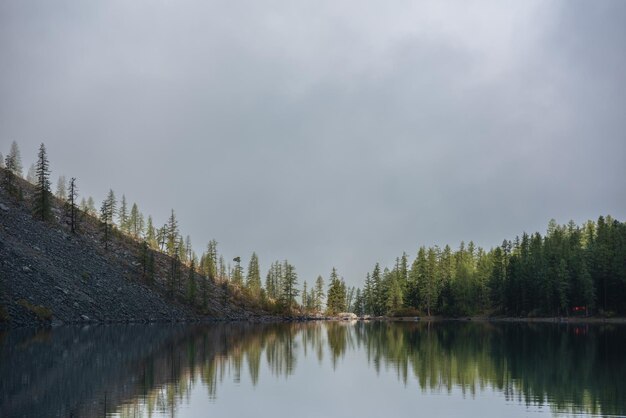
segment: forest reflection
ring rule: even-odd
[[[400,383],[417,385],[423,393],[451,393],[458,389],[469,398],[486,390],[499,392],[509,401],[527,405],[548,405],[556,412],[626,415],[626,358],[623,354],[626,338],[626,328],[612,325],[575,325],[471,322],[355,322],[310,322],[263,324],[206,324],[164,327],[96,327],[86,330],[53,330],[27,337],[10,334],[0,339],[0,376],[2,380],[0,410],[2,416],[38,416],[43,411],[62,416],[176,416],[178,409],[190,401],[192,389],[198,388],[213,401],[218,400],[221,385],[245,380],[262,387],[272,376],[288,379],[298,372],[298,364],[313,361],[339,371],[346,356],[359,352],[376,373],[394,373]]]
[[[341,367],[343,357],[352,350],[364,350],[370,366],[379,373],[382,368],[394,371],[402,383],[414,378],[423,392],[451,393],[454,388],[460,388],[464,394],[472,396],[487,389],[499,391],[509,400],[528,405],[549,405],[556,412],[619,415],[626,414],[626,391],[623,384],[626,373],[626,360],[623,355],[625,339],[624,329],[610,326],[563,326],[544,324],[436,323],[366,323],[327,322],[229,326],[224,331],[225,345],[217,352],[210,352],[215,330],[199,328],[182,343],[178,356],[182,364],[174,367],[180,371],[172,379],[147,396],[122,406],[118,411],[121,416],[135,416],[139,413],[157,410],[175,412],[178,403],[188,398],[189,390],[200,382],[212,399],[217,399],[220,384],[227,378],[239,383],[242,373],[248,373],[253,386],[262,381],[261,370],[269,370],[272,375],[288,377],[296,372],[299,357],[314,356],[321,365],[327,359],[334,369]]]

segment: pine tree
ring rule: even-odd
[[[4,157],[1,152],[0,155],[0,169],[4,169],[5,167],[5,162]],[[31,166],[33,169],[34,171],[34,165],[31,165]],[[33,178],[34,180],[34,177]]]
[[[61,175],[63,176],[59,176],[57,183],[57,187],[55,195],[59,200],[63,201],[67,200],[67,193],[65,176]]]
[[[11,169],[15,175],[21,178],[23,175],[22,171],[23,171],[22,163],[21,158],[21,154],[17,142],[13,141],[11,145],[9,153],[7,157],[10,157],[12,161],[12,167]],[[41,146],[40,149],[41,151]]]
[[[44,221],[49,219],[51,215],[51,203],[50,180],[49,181],[50,172],[45,145],[42,143],[39,149],[38,158],[36,167],[37,181],[34,197],[34,202],[33,209],[35,217],[39,218]]]
[[[259,298],[261,291],[261,280],[259,264],[258,257],[255,252],[253,252],[248,266],[246,281],[246,287],[250,293],[254,297]]]

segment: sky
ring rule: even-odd
[[[94,197],[97,208],[110,187],[162,226],[173,207],[184,235],[189,234],[197,253],[214,237],[227,260],[240,255],[244,266],[256,250],[264,272],[274,260],[287,259],[296,266],[300,283],[328,276],[333,265],[349,285],[359,285],[376,262],[389,266],[405,250],[412,259],[420,245],[458,245],[462,239],[489,249],[524,232],[545,231],[548,220],[583,222],[608,213],[624,221],[626,211],[626,1],[338,1],[191,1],[83,1],[5,0],[0,3],[0,152],[6,155],[13,140],[20,146],[25,171],[35,159],[40,142],[47,144],[54,185],[58,176],[76,177],[81,194]]]

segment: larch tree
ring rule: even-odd
[[[153,221],[151,216],[148,216],[148,220],[147,221],[145,239],[147,243],[150,248],[155,249],[158,247],[156,236],[155,227],[154,229]]]
[[[67,193],[66,182],[65,177],[66,176],[62,175],[58,178],[56,191],[55,195],[58,199],[62,201],[66,201],[68,196]]]
[[[10,150],[8,155],[12,160],[13,163],[12,170],[17,177],[23,177],[23,169],[20,150],[18,145],[16,141],[13,141],[11,145]]]
[[[124,233],[128,234],[130,230],[129,226],[128,217],[128,208],[126,199],[123,193],[118,214],[118,223],[119,227]]]
[[[256,298],[260,297],[261,289],[261,279],[258,256],[253,252],[249,262],[246,279],[246,287],[252,296]]]
[[[314,298],[314,309],[319,312],[323,310],[323,302],[325,297],[324,286],[324,281],[321,275],[318,275],[315,283]]]
[[[34,195],[34,200],[33,211],[35,216],[43,221],[48,220],[51,216],[51,207],[50,176],[50,172],[46,149],[43,143],[40,145],[36,167],[37,182]]]
[[[29,183],[34,184],[36,184],[37,180],[36,175],[36,168],[34,163],[32,164],[31,164],[27,172],[27,176],[26,179]]]
[[[113,220],[116,213],[116,200],[115,195],[112,188],[102,203],[100,213],[100,219],[104,235],[103,236],[103,240],[105,245],[105,249],[108,249],[108,245],[113,224]]]

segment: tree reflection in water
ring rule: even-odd
[[[150,416],[157,412],[171,415],[190,398],[192,389],[200,385],[211,399],[217,399],[220,385],[228,378],[237,384],[245,373],[253,385],[263,385],[264,373],[287,379],[297,372],[298,362],[310,358],[322,364],[328,360],[334,370],[342,367],[342,360],[347,353],[358,351],[365,352],[368,368],[394,370],[400,382],[415,381],[423,392],[449,393],[458,388],[466,395],[473,396],[488,389],[503,393],[507,400],[533,405],[549,404],[554,411],[626,415],[626,390],[623,384],[626,373],[626,359],[623,354],[626,332],[624,327],[608,326],[456,322],[367,323],[313,322],[308,323],[252,324],[212,324],[181,326],[146,326],[62,328],[36,333],[30,331],[6,333],[0,341],[0,368],[1,386],[0,416],[102,416],[104,411],[121,416]]]

